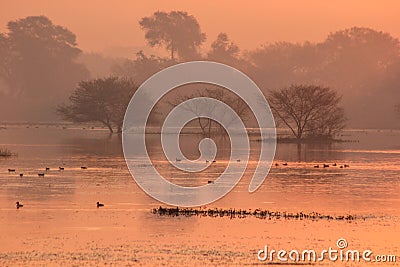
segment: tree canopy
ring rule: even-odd
[[[125,112],[130,100],[137,88],[135,84],[129,79],[114,77],[110,77],[108,78],[85,81],[80,82],[78,86],[69,98],[70,102],[69,104],[60,105],[57,110],[58,114],[65,120],[75,122],[100,122],[107,127],[112,134],[115,127],[119,133],[121,131]]]
[[[340,106],[341,97],[333,90],[327,87],[316,86],[312,85],[293,85],[285,89],[271,91],[268,98],[272,110],[278,120],[284,123],[290,130],[296,139],[300,140],[305,136],[316,138],[331,138],[344,128],[346,120],[343,109]]]
[[[175,52],[182,60],[190,59],[198,57],[198,49],[206,39],[205,33],[201,32],[200,26],[195,17],[183,11],[171,11],[169,13],[158,11],[151,16],[142,18],[139,22],[140,26],[145,32],[145,38],[150,46],[162,46],[171,52],[171,59],[175,59]]]
[[[71,31],[59,25],[54,24],[51,20],[44,16],[31,16],[12,21],[7,24],[8,32],[0,34],[0,56],[2,59],[0,65],[0,77],[3,82],[2,90],[5,95],[2,105],[6,105],[10,98],[15,98],[27,105],[22,105],[22,109],[28,107],[32,108],[26,112],[33,113],[43,111],[39,114],[42,120],[45,113],[48,119],[53,113],[48,110],[54,108],[50,104],[58,101],[68,95],[68,88],[72,87],[80,80],[87,78],[89,74],[87,70],[83,65],[76,62],[77,57],[80,55],[81,51],[77,46],[76,37]]]
[[[176,61],[171,59],[159,57],[152,55],[149,56],[145,55],[143,51],[139,51],[136,55],[136,59],[128,59],[124,60],[121,64],[116,64],[112,67],[113,75],[124,77],[130,77],[134,81],[139,84],[140,84],[150,77],[152,75],[164,68],[168,67],[177,63]]]

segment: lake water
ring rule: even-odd
[[[367,218],[351,221],[262,219],[252,218],[239,219],[200,217],[161,217],[150,212],[152,208],[160,206],[159,202],[149,197],[139,189],[129,172],[122,155],[121,140],[118,135],[110,135],[103,129],[85,129],[69,126],[65,129],[55,125],[16,125],[0,130],[0,147],[6,147],[19,155],[9,158],[0,158],[0,265],[73,265],[77,266],[112,265],[118,266],[143,265],[191,266],[250,265],[263,264],[257,258],[257,252],[265,246],[276,249],[314,249],[318,251],[336,246],[338,238],[346,238],[350,249],[370,249],[377,255],[393,254],[400,257],[400,131],[356,130],[346,131],[341,138],[358,141],[321,145],[302,145],[300,150],[296,144],[278,144],[275,160],[279,167],[273,166],[267,178],[259,190],[251,194],[247,190],[256,162],[260,144],[256,141],[251,142],[252,148],[248,169],[239,183],[227,196],[207,206],[208,208],[267,209],[272,211],[303,212],[318,212],[323,214],[342,215],[350,214]],[[223,142],[217,156],[217,162],[201,173],[189,177],[170,166],[163,156],[158,140],[159,136],[149,136],[149,152],[156,167],[174,183],[190,186],[202,185],[216,178],[225,168],[229,151]],[[190,159],[197,156],[196,139],[191,136],[183,136],[184,152]],[[326,260],[317,264],[337,266],[370,265],[364,262],[359,263],[333,262]],[[336,167],[314,168],[314,164],[329,164],[338,163]],[[19,211],[15,207],[16,200],[25,205]],[[104,207],[96,209],[96,201],[105,203]],[[45,177],[38,177],[38,172],[45,172]],[[9,173],[8,168],[16,169],[16,173]],[[65,167],[65,171],[58,171],[59,166]],[[380,266],[390,266],[396,264],[386,263]],[[349,168],[338,168],[347,163]],[[88,166],[84,171],[80,166]]]

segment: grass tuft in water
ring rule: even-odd
[[[11,157],[13,154],[9,149],[5,148],[0,148],[0,157]]]

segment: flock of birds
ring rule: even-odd
[[[329,165],[331,164],[323,164],[319,165],[321,164],[314,165],[314,168],[326,168],[331,167],[329,166],[335,167],[339,166],[339,168],[348,168],[351,166],[347,164],[340,165],[340,166],[336,163],[332,163],[334,164]],[[282,163],[283,166],[288,166],[288,163]],[[275,166],[278,167],[280,166],[279,163],[275,163]]]
[[[253,217],[261,219],[296,219],[301,220],[305,219],[314,220],[319,220],[323,219],[328,220],[340,220],[351,221],[357,219],[355,215],[340,215],[334,216],[330,215],[326,215],[315,212],[306,213],[302,212],[294,213],[264,210],[258,209],[254,210],[236,209],[224,209],[190,208],[165,208],[160,206],[159,208],[154,208],[151,213],[163,216],[169,216],[173,217],[178,216],[184,216],[189,217],[193,216],[212,217],[230,217],[230,219],[236,218],[240,218]]]
[[[38,176],[40,177],[44,177],[46,172],[50,171],[50,167],[46,167],[45,170],[45,172],[38,172]],[[25,206],[18,201],[14,204],[16,204],[16,208],[19,209]],[[104,204],[97,202],[96,204],[97,208],[102,207],[104,207]],[[9,167],[8,172],[11,173],[16,173],[16,169],[10,169]],[[59,172],[60,171],[64,171],[65,169],[65,167],[58,167]],[[82,170],[86,170],[87,168],[87,166],[82,166],[80,167]],[[19,173],[19,176],[22,177],[25,175],[23,173]]]
[[[350,167],[351,166],[347,164],[339,165],[337,163],[333,163],[333,164],[321,164],[314,165],[314,168],[327,168],[331,166],[333,167],[346,168]],[[207,163],[211,163],[210,162],[214,163],[218,162],[215,160],[211,160],[213,161],[207,160],[204,161]],[[176,158],[176,162],[180,162],[183,160],[180,158]],[[281,166],[286,166],[290,165],[286,162],[281,164],[283,165]],[[279,167],[280,165],[279,163],[275,163],[275,167]],[[241,162],[241,160],[239,159],[235,160],[238,162]]]
[[[40,177],[44,177],[46,172],[50,171],[50,169],[51,168],[47,167],[45,168],[45,172],[38,172],[38,176]],[[16,173],[16,169],[10,169],[9,167],[8,172],[11,173]],[[60,171],[64,171],[65,168],[63,167],[59,167],[58,170]],[[85,166],[81,166],[82,171],[83,170],[87,169],[87,167]],[[22,177],[24,176],[24,173],[19,173],[19,176]]]
[[[271,218],[274,217],[281,216],[280,213],[271,213],[267,211],[263,211],[252,213],[246,211],[226,210],[208,210],[206,213],[204,210],[182,209],[172,209],[164,208],[160,207],[159,209],[154,209],[152,213],[156,213],[160,215],[171,215],[175,216],[182,215],[205,215],[212,216],[216,215],[223,216],[229,215],[230,216],[245,216],[252,215],[256,217],[267,217]],[[281,217],[287,218],[314,218],[315,216],[306,215],[302,213],[294,215],[283,213]],[[50,171],[50,167],[46,167],[44,172],[39,172],[38,175],[40,177],[44,177],[46,172]],[[16,209],[22,208],[24,206],[17,200],[16,205]],[[352,215],[350,218],[342,216],[343,217],[336,217],[336,219],[344,219],[348,220],[353,219]],[[339,168],[346,168],[351,167],[347,164],[339,165]],[[104,207],[104,204],[97,202],[96,204],[97,208]],[[324,168],[330,167],[330,164],[322,164],[321,167]],[[9,167],[8,172],[10,173],[14,173],[17,171],[14,169],[10,169]],[[60,166],[58,169],[59,171],[63,171],[66,169]],[[81,166],[81,170],[86,170],[88,166]],[[212,184],[215,182],[210,180],[206,183]],[[282,163],[283,166],[288,166],[288,163],[284,162],[286,163]],[[314,168],[320,168],[319,164],[314,166]],[[19,173],[20,178],[24,176],[23,173]],[[336,167],[338,163],[333,163],[332,166]],[[275,163],[275,167],[279,167],[279,163]],[[176,158],[177,163],[182,159]],[[211,162],[216,164],[216,159]],[[206,160],[206,164],[210,162],[209,160]],[[238,162],[242,161],[239,158],[237,161]],[[334,219],[332,216],[332,218],[326,217],[328,219]],[[321,217],[325,218],[324,216]]]
[[[19,209],[23,207],[25,205],[21,204],[18,200],[16,203],[16,208]],[[102,207],[104,207],[104,204],[99,202],[96,203],[97,208]]]
[[[314,168],[327,168],[331,166],[335,167],[339,166],[338,167],[342,169],[344,168],[348,168],[351,166],[347,164],[339,165],[336,163],[332,163],[334,164],[321,164],[314,165]],[[287,167],[285,166],[289,166],[289,165],[286,161],[285,163],[282,163],[281,165]],[[279,163],[274,163],[275,167],[279,167],[280,165]],[[215,182],[210,180],[209,179],[208,184],[212,184]],[[176,161],[179,162],[182,160],[178,158],[177,157]],[[241,162],[241,160],[239,159],[237,159],[237,162]],[[206,164],[207,163],[211,161],[206,160]],[[214,160],[211,162],[216,163],[216,161]]]

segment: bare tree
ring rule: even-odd
[[[224,90],[220,88],[207,88],[203,90],[198,90],[191,95],[187,96],[183,96],[183,95],[176,97],[174,101],[169,103],[174,107],[187,100],[200,97],[207,97],[215,99],[225,103],[231,107],[242,120],[246,120],[247,116],[248,116],[250,111],[246,103],[240,98],[232,93],[229,93]],[[220,134],[224,132],[224,127],[210,118],[198,117],[197,119],[197,123],[201,130],[202,135],[206,137],[210,137],[214,134]],[[186,109],[194,114],[198,115],[200,108],[204,110],[204,106],[201,107],[194,104],[185,105]],[[213,104],[203,103],[209,105],[208,108],[210,116],[212,116],[216,108]]]
[[[272,110],[278,120],[288,127],[297,140],[299,140],[305,137],[332,138],[345,127],[346,120],[343,108],[340,107],[341,97],[333,90],[327,87],[316,86],[312,85],[293,85],[285,89],[271,91],[268,99]]]
[[[62,105],[57,108],[57,113],[62,116],[64,120],[75,122],[100,122],[107,126],[110,132],[114,132],[113,127],[116,127],[118,132],[121,132],[125,111],[130,100],[137,88],[131,80],[117,77],[111,77],[103,79],[98,79],[80,82],[78,86],[69,98],[70,104],[66,105]]]

